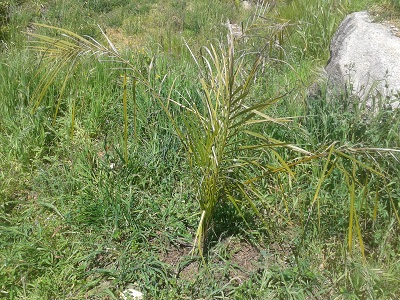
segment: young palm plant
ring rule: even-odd
[[[287,122],[287,119],[275,119],[269,117],[263,112],[280,98],[255,100],[249,98],[251,88],[254,83],[255,75],[261,63],[261,56],[257,57],[248,71],[245,66],[246,58],[245,53],[235,53],[234,43],[232,39],[228,39],[228,46],[220,44],[218,48],[212,46],[202,48],[203,55],[198,59],[191,52],[200,74],[200,88],[197,94],[188,99],[184,99],[182,103],[186,109],[182,119],[184,125],[182,130],[174,119],[170,117],[187,151],[189,160],[198,188],[198,197],[201,213],[201,217],[196,236],[196,243],[201,254],[207,251],[208,241],[213,225],[215,210],[221,201],[230,201],[242,216],[241,204],[251,207],[255,214],[263,219],[255,200],[260,194],[254,183],[261,175],[275,168],[262,163],[263,156],[259,155],[265,149],[283,146],[284,144],[271,138],[256,145],[249,144],[251,140],[257,139],[260,135],[255,131],[251,130],[252,125],[268,122]],[[201,101],[195,101],[197,95]],[[285,169],[290,172],[289,168]]]

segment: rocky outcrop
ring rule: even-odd
[[[392,34],[391,27],[376,23],[372,23],[371,19],[367,12],[357,12],[347,16],[339,27],[332,40],[330,50],[331,56],[325,69],[327,73],[330,88],[340,92],[345,88],[363,100],[367,101],[370,106],[373,98],[387,99],[391,104],[392,108],[398,108],[400,95],[400,38]]]

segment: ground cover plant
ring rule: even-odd
[[[0,270],[1,296],[10,299],[118,299],[120,292],[129,287],[141,290],[147,299],[185,299],[364,298],[397,299],[399,294],[398,240],[399,158],[395,150],[399,145],[398,111],[383,110],[366,121],[361,110],[344,106],[347,100],[340,97],[328,100],[323,91],[306,105],[306,88],[314,79],[314,60],[323,62],[327,57],[330,36],[345,12],[378,2],[316,1],[305,7],[297,1],[258,5],[248,12],[236,1],[121,2],[115,1],[34,3],[36,10],[25,10],[33,2],[11,3],[10,22],[19,25],[12,28],[1,61],[1,109],[0,196],[2,201],[1,222]],[[226,18],[234,22],[242,22],[247,37],[226,42]],[[197,254],[193,245],[200,243]],[[96,27],[100,24],[104,34]]]

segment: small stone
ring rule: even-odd
[[[121,299],[124,300],[143,300],[143,295],[141,292],[131,288],[129,288],[125,290],[121,293]]]

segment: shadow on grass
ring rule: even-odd
[[[223,240],[229,237],[236,236],[244,233],[247,234],[251,229],[258,228],[259,225],[253,214],[249,211],[243,209],[242,212],[243,216],[241,216],[232,203],[228,201],[221,201],[216,207],[214,214],[213,221],[213,225],[208,237],[207,245],[205,255],[206,256],[213,247]]]

